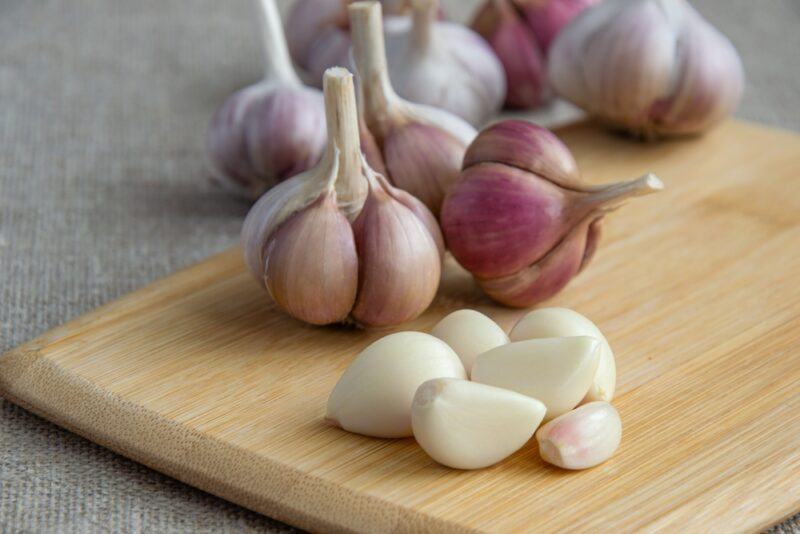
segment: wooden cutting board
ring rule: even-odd
[[[800,136],[733,121],[700,139],[644,144],[607,134],[587,123],[558,132],[574,151],[584,172],[592,181],[612,181],[654,170],[668,184],[665,193],[635,200],[608,218],[603,242],[591,266],[549,304],[571,307],[591,317],[606,334],[618,358],[618,407],[624,423],[623,445],[611,461],[585,472],[567,472],[543,464],[533,442],[499,465],[472,473],[437,466],[411,439],[382,440],[356,436],[322,423],[326,397],[346,366],[363,347],[386,332],[307,327],[277,312],[245,270],[238,248],[224,252],[66,324],[0,358],[0,392],[9,399],[54,422],[144,464],[241,505],[312,531],[484,531],[734,531],[762,529],[800,509]],[[482,296],[466,273],[449,260],[440,294],[429,312],[403,329],[426,330],[449,311],[466,306],[482,310],[508,329],[524,311],[499,308]]]

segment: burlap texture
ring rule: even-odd
[[[205,170],[203,136],[210,114],[228,93],[259,78],[260,57],[250,1],[174,0],[0,0],[0,353],[60,323],[235,243],[247,205],[209,186]],[[207,532],[288,531],[288,527],[198,491],[109,452],[3,401],[0,411],[0,532]],[[750,85],[739,116],[800,131],[800,0],[696,0],[697,7],[736,42],[745,62]],[[465,19],[475,2],[444,2],[452,16]],[[539,115],[546,122],[562,119],[569,114],[562,105]],[[779,528],[781,532],[800,531],[800,515]]]

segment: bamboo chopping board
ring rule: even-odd
[[[497,466],[476,472],[455,471],[435,464],[411,439],[381,440],[357,436],[322,423],[326,397],[346,366],[363,347],[386,332],[307,327],[277,312],[245,270],[238,248],[224,252],[66,324],[0,358],[0,393],[22,406],[111,449],[186,482],[247,507],[307,529],[331,531],[500,531],[757,530],[800,510],[800,136],[732,121],[701,139],[642,144],[610,135],[584,123],[559,131],[592,181],[612,181],[654,170],[668,184],[666,192],[636,200],[608,218],[603,243],[589,268],[549,304],[569,306],[591,317],[606,334],[618,357],[618,406],[624,424],[623,443],[613,460],[585,472],[565,472],[540,461],[534,442]],[[440,294],[429,312],[403,329],[427,330],[450,310],[470,306],[491,315],[507,330],[524,311],[499,308],[482,296],[466,273],[449,260]]]

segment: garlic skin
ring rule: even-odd
[[[495,115],[501,107],[506,93],[505,75],[501,63],[484,40],[470,29],[459,24],[437,21],[438,0],[412,0],[412,23],[408,31],[387,32],[386,43],[388,69],[394,87],[400,96],[410,101],[443,109],[460,117],[474,126],[480,126]]]
[[[449,314],[433,327],[431,334],[447,343],[459,356],[467,372],[471,371],[475,358],[482,353],[509,342],[509,337],[498,324],[482,313],[469,309],[462,309]]]
[[[442,377],[465,379],[466,373],[458,357],[446,343],[428,334],[417,332],[399,332],[384,337],[374,342],[361,352],[346,370],[332,391],[327,404],[326,421],[347,431],[380,438],[399,438],[412,436],[411,406],[416,392],[420,385],[429,380]]]
[[[558,36],[551,47],[548,74],[553,86],[560,95],[612,126],[644,138],[701,133],[720,122],[737,108],[743,90],[744,76],[741,61],[731,42],[711,25],[685,0],[608,0],[581,14]]]
[[[306,170],[317,163],[325,150],[326,134],[319,126],[325,115],[322,94],[317,90],[304,86],[295,72],[288,55],[279,14],[273,0],[259,0],[266,62],[265,78],[260,82],[236,92],[225,101],[213,117],[207,133],[207,145],[212,175],[219,184],[240,194],[254,199],[279,182]]]
[[[353,76],[345,69],[332,67],[325,74],[325,96],[329,145],[326,155],[316,167],[279,184],[268,192],[253,206],[244,223],[242,237],[245,261],[256,280],[266,289],[277,306],[299,320],[318,325],[347,321],[373,326],[395,325],[413,319],[428,307],[435,295],[439,283],[443,250],[443,239],[433,214],[416,198],[391,186],[386,179],[371,170],[360,150]]]
[[[536,36],[517,11],[511,0],[488,0],[476,14],[470,26],[487,41],[502,64],[505,75],[507,89],[504,103],[506,107],[522,109],[537,107],[548,101],[552,95],[546,80],[545,60]]]
[[[468,149],[464,159],[464,169],[443,203],[440,219],[448,248],[460,264],[474,275],[478,284],[493,299],[508,306],[528,307],[552,297],[586,266],[595,251],[600,233],[600,222],[604,215],[632,197],[649,194],[663,189],[663,183],[651,173],[631,181],[598,186],[583,184],[572,154],[552,132],[526,121],[508,120],[496,123],[483,130]]]
[[[557,35],[578,15],[586,9],[600,2],[600,0],[514,0],[525,17],[535,36],[541,50],[546,54]]]
[[[392,184],[410,193],[421,201],[436,215],[446,192],[458,175],[466,148],[476,134],[474,128],[461,119],[442,110],[408,102],[396,95],[389,80],[385,52],[384,37],[381,24],[381,8],[377,2],[354,2],[349,8],[355,61],[358,70],[364,120],[382,154]]]
[[[540,401],[512,391],[483,384],[451,378],[438,378],[424,382],[414,396],[411,412],[412,425],[414,437],[427,454],[440,464],[457,469],[478,469],[490,466],[506,458],[524,446],[532,436],[544,417],[546,408]]]
[[[348,0],[297,0],[293,4],[286,21],[287,39],[290,54],[295,63],[302,69],[311,85],[321,87],[323,74],[329,68],[336,66],[349,67],[349,52],[352,44],[350,36],[347,9]],[[380,0],[387,15],[385,30],[391,32],[396,28],[407,28],[409,24],[398,15],[406,15],[410,10],[410,0]]]
[[[584,336],[557,338],[546,338],[514,342],[500,346],[478,356],[472,368],[471,380],[511,390],[540,400],[547,408],[546,420],[552,419],[574,408],[584,397],[592,383],[599,361],[600,342],[596,338]]]
[[[589,336],[597,339],[600,343],[599,363],[591,385],[582,403],[597,401],[603,401],[610,402],[614,396],[616,381],[616,365],[614,355],[608,342],[598,327],[590,320],[576,311],[567,308],[552,307],[536,309],[528,313],[519,320],[512,330],[509,336],[512,342],[541,338],[579,336]]]
[[[621,443],[622,425],[619,414],[613,406],[606,402],[591,402],[548,422],[537,431],[536,436],[539,446],[540,457],[547,462],[565,469],[578,470],[593,467],[609,459],[616,451]]]

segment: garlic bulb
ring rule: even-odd
[[[543,419],[546,409],[540,401],[515,392],[483,384],[450,378],[436,378],[423,383],[414,396],[411,413],[413,434],[420,446],[436,461],[444,465],[459,469],[477,469],[490,466],[513,454],[528,442]]]
[[[517,11],[511,0],[488,0],[477,13],[470,26],[487,41],[502,64],[505,73],[506,87],[505,106],[515,108],[531,108],[541,105],[549,99],[550,93],[546,78],[546,71],[543,55],[535,35]]]
[[[540,400],[547,408],[546,419],[552,419],[574,408],[584,397],[592,383],[599,361],[600,342],[595,338],[584,336],[558,338],[545,338],[514,342],[501,346],[479,355],[476,359],[471,372],[471,380],[511,390]]]
[[[380,5],[374,2],[356,2],[349,7],[355,58],[358,70],[365,122],[380,148],[391,182],[418,198],[436,215],[448,187],[458,176],[465,150],[476,134],[475,129],[459,118],[442,110],[408,102],[397,96],[390,83],[387,68],[383,33],[381,29],[381,16]]]
[[[550,308],[539,308],[528,313],[519,320],[510,333],[511,341],[553,337],[588,336],[596,338],[600,343],[599,363],[591,386],[582,402],[601,401],[611,401],[614,395],[616,380],[616,365],[613,353],[607,340],[598,327],[586,317],[573,310],[565,308],[552,307]]]
[[[297,0],[293,5],[286,22],[289,52],[294,60],[307,75],[309,83],[320,87],[325,69],[335,66],[348,66],[351,43],[347,10],[348,0]],[[408,23],[398,16],[407,14],[410,9],[410,0],[381,0],[382,7],[387,14],[385,30],[390,32],[397,28],[408,28]]]
[[[706,130],[722,120],[736,109],[742,93],[744,78],[741,61],[731,42],[713,27],[685,0],[607,0],[577,17],[554,41],[549,56],[549,79],[558,93],[583,109],[613,126],[647,138],[671,135],[695,134]]]
[[[600,0],[513,0],[526,19],[536,38],[541,50],[546,54],[554,39],[569,22],[584,10],[593,5],[599,3]]]
[[[393,325],[412,319],[426,309],[434,297],[439,283],[443,246],[436,220],[423,204],[410,195],[393,187],[382,177],[371,170],[360,152],[355,95],[352,76],[346,69],[333,68],[327,71],[324,80],[328,136],[328,149],[324,158],[316,167],[278,185],[262,197],[252,208],[245,221],[242,233],[245,260],[253,275],[268,291],[273,301],[282,309],[294,317],[312,324],[327,324],[351,319],[366,325]]]
[[[501,63],[484,40],[469,28],[455,23],[437,21],[437,0],[412,0],[412,24],[408,31],[387,32],[386,38],[387,60],[390,76],[398,95],[411,101],[443,109],[459,116],[475,126],[482,125],[499,111],[506,94],[505,77]]]
[[[449,249],[461,265],[473,274],[481,288],[493,299],[508,306],[528,307],[551,297],[563,288],[591,259],[599,238],[600,222],[606,213],[630,198],[661,190],[664,184],[651,173],[636,180],[593,187],[582,182],[575,161],[566,146],[551,132],[526,121],[510,120],[496,123],[481,132],[468,149],[464,159],[464,169],[443,203],[440,219]]]
[[[542,426],[536,433],[541,458],[549,463],[567,469],[586,469],[597,465],[609,459],[619,447],[621,440],[622,426],[619,414],[613,406],[606,402],[593,402],[566,413]]]
[[[324,117],[323,95],[316,89],[305,87],[295,73],[287,52],[280,17],[273,0],[258,0],[260,5],[266,65],[265,77],[261,82],[240,90],[229,97],[213,117],[207,136],[207,144],[214,178],[221,184],[252,198],[257,198],[266,190],[285,179],[306,170],[318,162],[325,149],[325,132],[319,126]]]
[[[412,436],[411,406],[417,389],[427,380],[443,377],[464,379],[467,375],[458,357],[447,344],[430,335],[417,332],[399,332],[384,337],[374,342],[361,352],[346,370],[332,391],[327,404],[327,421],[348,431],[374,437],[395,438]]]
[[[478,355],[491,349],[509,342],[509,338],[499,325],[482,313],[468,309],[463,309],[451,313],[445,317],[432,329],[431,334],[447,343],[459,356],[466,370],[470,372],[475,359]]]

